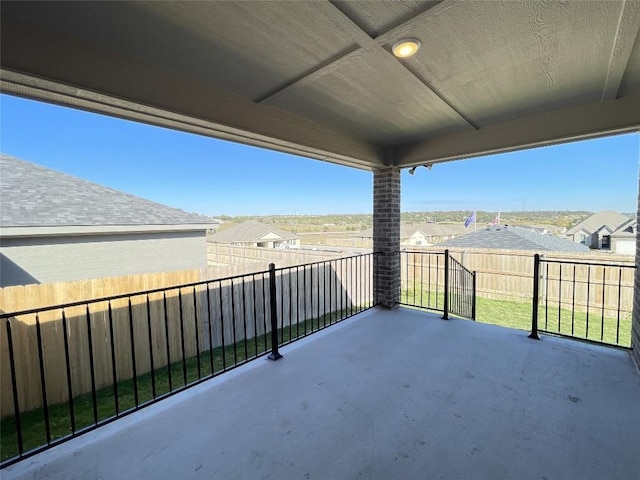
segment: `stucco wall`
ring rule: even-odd
[[[0,246],[0,287],[33,283],[45,283],[137,274],[183,270],[206,267],[206,238],[204,230],[200,232],[182,232],[106,235],[93,235],[66,237],[41,237],[2,239]]]

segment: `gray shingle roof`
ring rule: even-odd
[[[589,252],[590,249],[584,245],[575,243],[568,240],[550,235],[544,235],[515,226],[500,225],[486,228],[439,244],[442,247],[483,248],[520,250],[535,250],[565,252]]]
[[[615,231],[622,224],[629,220],[629,217],[614,211],[608,210],[604,210],[596,213],[586,219],[570,229],[566,233],[566,235],[572,235],[582,230],[589,234],[592,234],[602,227],[605,226],[609,227],[611,232]]]
[[[266,234],[273,233],[287,240],[298,238],[296,235],[269,225],[264,224],[255,220],[250,220],[236,225],[225,230],[214,234],[209,237],[210,241],[221,243],[246,242],[259,242]]]
[[[181,225],[194,224],[213,225],[219,223],[215,219],[201,215],[189,213],[100,185],[0,153],[0,226],[5,227],[92,226],[117,225]]]
[[[465,229],[463,225],[453,225],[430,223],[425,223],[423,224],[401,224],[400,238],[403,239],[409,238],[417,232],[421,232],[425,237],[456,235],[460,235],[465,233]],[[373,238],[373,228],[369,228],[358,233],[352,235],[353,237],[364,238]]]
[[[637,218],[630,218],[628,221],[619,226],[617,230],[611,234],[611,237],[620,238],[636,238],[637,222]]]

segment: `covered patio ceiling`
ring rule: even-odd
[[[232,2],[54,2],[1,2],[1,88],[2,92],[286,152],[365,169],[393,166],[406,167],[634,130],[640,127],[640,1],[597,1],[416,1],[316,1]],[[417,38],[423,46],[412,58],[398,59],[390,52],[394,42],[408,37]]]

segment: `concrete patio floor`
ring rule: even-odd
[[[60,446],[1,471],[2,479],[355,479],[631,479],[640,477],[640,447],[634,442],[640,427],[640,381],[627,352],[549,337],[534,342],[524,332],[456,319],[444,321],[435,315],[408,309],[385,311],[376,308],[282,349],[284,358],[276,362],[261,359]]]

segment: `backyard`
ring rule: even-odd
[[[562,304],[558,306],[557,302],[552,305],[539,304],[538,319],[538,330],[566,335],[596,342],[629,348],[631,344],[631,312],[621,312],[620,317],[603,316],[600,309],[595,307],[587,312],[572,310],[569,305]],[[517,300],[512,296],[505,295],[505,299],[491,299],[478,296],[476,300],[476,321],[530,332],[532,327],[532,305],[531,300]],[[444,293],[428,290],[403,290],[401,297],[401,302],[412,306],[429,308],[441,311],[444,304]]]

